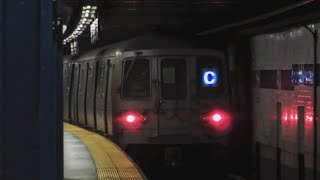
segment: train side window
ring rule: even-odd
[[[135,60],[128,60],[124,61],[123,75],[122,80],[122,92],[121,94],[122,98],[146,98],[150,97],[150,64],[149,60],[145,59],[137,59]]]
[[[186,65],[185,60],[181,59],[163,59],[161,63],[161,95],[163,99],[183,99],[186,97],[187,93],[187,85],[186,76],[187,78],[186,69]]]

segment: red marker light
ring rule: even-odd
[[[202,115],[201,118],[207,123],[212,127],[215,132],[224,133],[230,132],[230,131],[232,127],[232,118],[230,114],[222,110],[215,110],[205,115]]]
[[[126,117],[126,121],[130,123],[134,122],[136,118],[134,117],[136,116],[131,115],[127,115]]]
[[[216,122],[220,122],[222,119],[221,115],[219,114],[215,114],[212,116],[212,120],[214,120]]]

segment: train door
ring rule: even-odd
[[[107,98],[108,86],[109,74],[109,70],[110,60],[101,60],[97,69],[98,69],[97,74],[97,81],[96,100],[96,117],[97,129],[98,131],[103,133],[107,133],[108,129],[106,121],[106,106]]]
[[[82,125],[86,125],[85,107],[86,95],[87,77],[87,69],[86,62],[85,62],[81,64],[81,66],[79,74],[79,83],[78,100],[78,115],[79,119],[78,119],[80,124]]]
[[[70,87],[69,83],[70,83],[69,79],[70,77],[69,72],[71,71],[70,64],[68,63],[64,63],[63,66],[63,93],[63,108],[64,110],[63,115],[63,119],[65,120],[69,120],[69,107],[68,103],[69,103]]]
[[[81,65],[79,64],[75,64],[73,78],[72,92],[71,107],[71,118],[72,122],[77,123],[78,123],[78,100],[79,82],[79,74]]]
[[[159,135],[190,135],[190,111],[189,105],[190,103],[188,79],[188,57],[176,56],[174,57],[162,57],[158,58],[157,67],[158,70],[157,73],[159,85],[157,90],[158,94],[157,102],[158,106],[158,123]]]
[[[95,100],[96,74],[96,63],[95,61],[91,61],[89,62],[88,63],[88,68],[87,66],[88,72],[87,84],[86,103],[86,112],[87,126],[91,128],[96,128],[95,124],[94,105]]]
[[[71,66],[69,73],[69,75],[70,75],[68,79],[69,81],[68,83],[69,89],[67,93],[68,93],[67,105],[68,109],[68,120],[71,120],[72,118],[72,103],[73,91],[74,87],[73,89],[74,76],[75,64],[70,64],[72,63],[68,64]]]

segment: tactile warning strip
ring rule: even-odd
[[[97,175],[99,180],[142,180],[147,179],[137,168],[134,164],[117,145],[112,142],[106,138],[97,134],[78,127],[64,122],[64,130],[69,132],[78,137],[87,147],[90,152],[97,169]]]

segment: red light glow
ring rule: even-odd
[[[222,133],[226,133],[230,131],[232,127],[232,118],[229,113],[225,112],[221,110],[215,110],[210,113],[209,113],[203,118],[208,121],[207,122],[215,131],[216,132]]]
[[[309,116],[306,117],[309,122],[312,122],[313,121],[313,117]]]
[[[142,120],[143,122],[143,117],[140,113],[135,111],[129,110],[130,111],[122,112],[120,117],[119,115],[119,121],[121,121],[123,126],[132,130],[135,129],[139,128],[141,125]]]
[[[126,121],[130,123],[134,122],[136,118],[134,117],[136,116],[129,114],[131,115],[127,115],[126,120]]]
[[[219,114],[215,114],[212,116],[212,120],[214,120],[216,122],[220,122],[222,119],[221,115]]]

